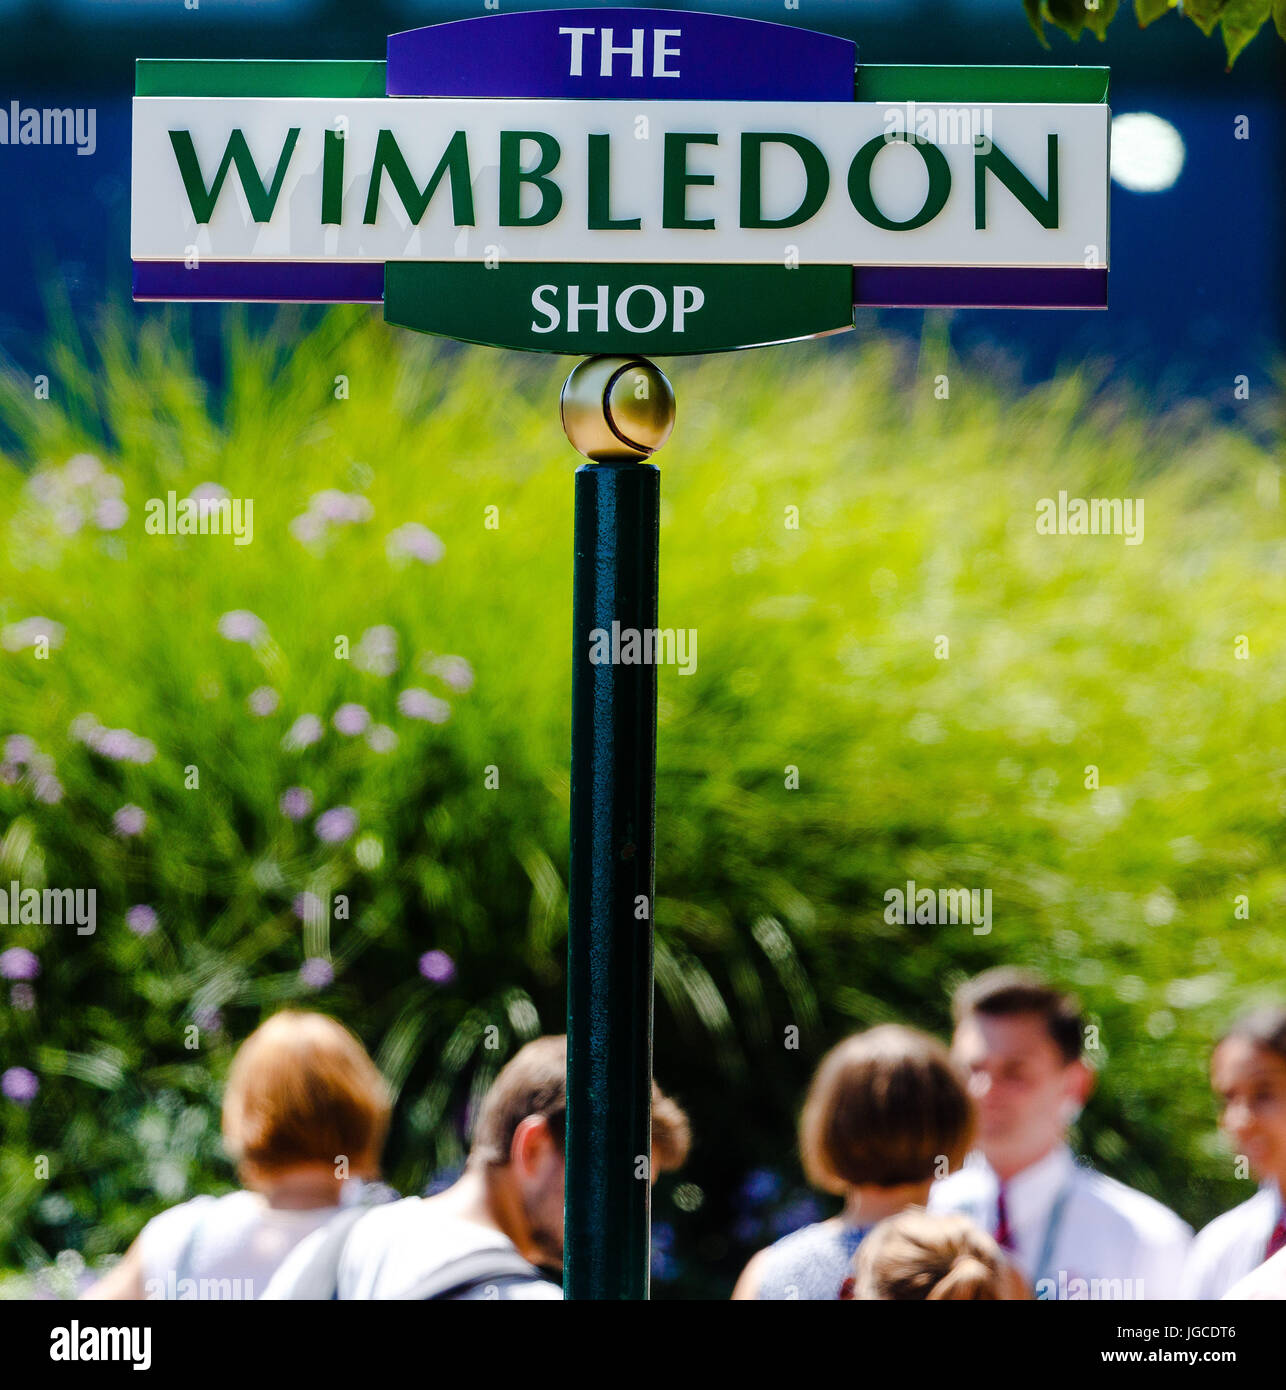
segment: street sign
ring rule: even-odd
[[[390,36],[386,62],[139,61],[134,108],[132,248],[136,300],[382,303],[387,322],[483,345],[587,356],[566,379],[560,411],[568,438],[590,461],[576,470],[568,944],[565,1295],[570,1298],[644,1298],[648,1291],[657,665],[595,659],[595,638],[606,631],[654,632],[658,621],[659,471],[648,461],[671,433],[676,405],[668,380],[643,354],[714,353],[851,329],[857,306],[1106,307],[1109,193],[1107,71],[1101,68],[860,66],[853,42],[791,26],[673,10],[598,8],[487,15]]]
[[[390,36],[387,62],[139,61],[134,109],[132,247],[136,299],[381,302],[390,323],[494,346],[563,353],[700,353],[816,336],[853,326],[855,306],[1106,307],[1109,111],[1105,68],[859,66],[854,43],[790,26],[672,10],[595,9],[494,14]]]

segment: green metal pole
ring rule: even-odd
[[[659,470],[648,463],[587,463],[576,472],[568,989],[568,1109],[566,1135],[565,1296],[570,1299],[646,1299],[649,1290],[655,777],[657,677],[655,664],[622,664],[615,659],[621,634],[656,629],[658,608]]]

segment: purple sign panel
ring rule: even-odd
[[[858,48],[852,41],[791,26],[728,16],[668,10],[602,7],[495,14],[439,24],[391,35],[387,47],[387,95],[392,96],[509,98],[568,98],[805,101],[853,102]]]

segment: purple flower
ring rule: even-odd
[[[311,891],[305,891],[295,896],[292,905],[292,911],[299,920],[305,922],[320,922],[325,917],[325,904],[321,897]]]
[[[776,1200],[781,1192],[783,1182],[777,1173],[767,1168],[757,1168],[747,1175],[738,1194],[739,1202],[753,1208],[759,1207]]]
[[[419,960],[419,973],[426,979],[434,983],[443,984],[449,983],[455,977],[456,969],[454,962],[446,952],[434,949],[424,953]]]
[[[67,481],[75,486],[91,486],[100,478],[104,471],[100,460],[94,455],[84,453],[73,456],[64,467],[64,475]]]
[[[368,499],[358,494],[345,492],[335,489],[326,489],[310,498],[309,511],[321,517],[328,522],[351,524],[369,520],[373,514],[373,508]]]
[[[333,980],[334,976],[333,968],[329,962],[321,958],[314,957],[306,959],[300,969],[299,975],[302,982],[311,988],[320,989],[327,987]]]
[[[0,784],[15,786],[21,779],[22,771],[18,765],[8,762],[1,762],[0,767]]]
[[[133,744],[133,734],[124,729],[98,729],[91,737],[90,745],[94,751],[105,757],[114,761],[124,761],[129,757]]]
[[[87,745],[92,746],[93,740],[100,727],[98,720],[92,713],[85,712],[75,717],[69,727],[69,732],[73,738]]]
[[[117,834],[123,837],[130,837],[140,835],[148,822],[143,810],[136,805],[128,804],[119,809],[113,817],[113,825]]]
[[[195,1023],[200,1030],[208,1032],[216,1032],[222,1029],[222,1014],[217,1008],[202,1007],[195,1010],[193,1017]]]
[[[39,751],[34,741],[25,735],[15,734],[6,738],[4,744],[4,758],[9,762],[22,766],[28,763]]]
[[[251,713],[259,717],[267,717],[275,713],[279,704],[279,696],[275,689],[267,686],[261,686],[253,690],[247,698],[247,704]]]
[[[417,687],[413,687],[402,691],[397,700],[397,708],[405,717],[440,724],[446,722],[450,714],[450,706],[444,701],[432,695],[429,691]]]
[[[123,526],[128,518],[129,510],[127,504],[117,497],[107,497],[100,501],[95,510],[95,524],[102,530],[116,530]]]
[[[430,673],[439,677],[446,684],[458,692],[466,692],[471,689],[474,682],[473,669],[468,661],[458,656],[444,656],[431,662],[429,669]]]
[[[64,790],[58,778],[51,774],[46,773],[37,777],[34,784],[34,797],[43,804],[57,804],[63,798]]]
[[[49,648],[61,648],[65,634],[64,626],[45,617],[32,617],[5,627],[0,633],[0,643],[8,651],[18,651],[28,647],[35,647],[39,639],[46,638]]]
[[[296,720],[283,738],[282,747],[288,750],[297,751],[315,744],[323,737],[324,727],[319,717],[313,714],[304,714]]]
[[[220,485],[212,481],[206,481],[193,488],[189,494],[189,498],[197,503],[198,514],[203,515],[216,509],[218,503],[229,498],[229,492]]]
[[[13,1007],[21,1011],[30,1011],[35,1008],[36,998],[35,991],[29,983],[15,983],[10,990],[10,1002]]]
[[[437,535],[421,524],[411,522],[399,527],[388,534],[386,548],[389,558],[394,560],[415,559],[427,565],[438,562],[444,555],[444,545]]]
[[[334,727],[342,734],[349,736],[361,735],[370,724],[370,714],[362,705],[351,702],[340,705],[333,717]]]
[[[151,906],[144,904],[137,904],[129,908],[125,914],[125,921],[130,930],[137,935],[146,936],[154,932],[158,924],[158,916]]]
[[[389,625],[377,625],[365,630],[353,654],[353,664],[365,673],[381,676],[391,675],[398,667],[398,638],[396,630]]]
[[[222,615],[218,620],[217,629],[220,635],[230,641],[248,643],[253,645],[261,643],[267,636],[266,625],[254,614],[246,610],[232,610]]]
[[[321,538],[325,534],[326,526],[325,519],[316,513],[308,512],[292,519],[288,526],[293,537],[305,545]]]
[[[340,843],[350,838],[357,828],[357,816],[352,808],[345,806],[338,806],[327,810],[317,820],[314,828],[319,839],[326,843]]]
[[[67,502],[55,509],[54,518],[57,526],[65,534],[74,536],[83,526],[85,515],[81,507],[72,502]]]
[[[279,805],[282,814],[293,821],[303,820],[311,811],[314,803],[313,794],[308,789],[300,787],[290,787],[280,796]]]
[[[6,1098],[18,1104],[27,1105],[34,1099],[39,1090],[39,1083],[35,1074],[25,1067],[16,1066],[8,1069],[0,1076],[0,1090]]]
[[[385,753],[390,752],[397,746],[398,738],[394,730],[385,724],[374,724],[367,730],[366,741],[371,750],[377,753]]]
[[[36,979],[40,973],[40,965],[38,957],[30,950],[20,947],[12,947],[0,953],[0,976],[10,980],[28,981]]]

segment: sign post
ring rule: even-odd
[[[136,300],[381,303],[388,323],[488,346],[586,356],[565,384],[561,411],[569,439],[591,461],[576,472],[575,504],[565,1293],[574,1298],[646,1298],[648,1286],[656,661],[623,660],[627,630],[646,653],[657,623],[659,471],[646,461],[671,433],[675,399],[663,374],[644,357],[735,350],[850,330],[858,307],[1107,307],[1109,146],[1106,68],[859,65],[853,42],[792,26],[675,10],[585,8],[486,15],[391,35],[385,62],[138,61],[133,136],[132,251]]]
[[[573,591],[571,818],[568,961],[568,1102],[566,1164],[565,1294],[569,1298],[646,1298],[649,1267],[654,858],[657,667],[653,661],[611,661],[612,643],[654,632],[658,621],[659,471],[646,461],[672,429],[675,402],[666,377],[643,358],[598,357],[578,365],[564,387],[561,415],[570,440],[593,461],[576,472]]]

